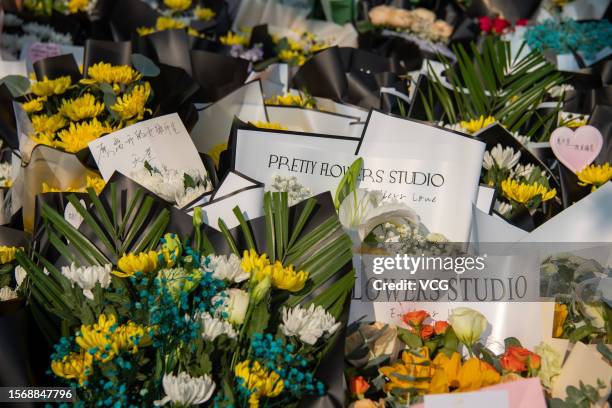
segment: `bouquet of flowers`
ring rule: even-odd
[[[358,321],[349,325],[345,357],[347,362],[346,375],[352,402],[351,407],[399,407],[421,401],[424,395],[475,391],[498,384],[537,376],[548,391],[562,370],[562,357],[548,343],[542,343],[532,351],[523,347],[518,339],[511,337],[505,339],[504,353],[496,354],[483,345],[479,340],[489,324],[484,316],[474,309],[459,307],[451,311],[447,320],[434,321],[426,310],[417,310],[406,313],[402,316],[403,326]],[[559,399],[550,399],[553,406],[581,406],[571,404],[583,397],[587,401],[596,401],[600,398],[598,389],[585,385],[581,390],[575,389],[566,403]]]
[[[453,32],[453,27],[443,20],[436,19],[435,13],[430,10],[423,8],[418,8],[411,10],[384,5],[380,5],[371,9],[368,14],[371,24],[377,27],[387,27],[402,32],[406,32],[414,35],[420,38],[434,42],[438,42],[447,43]]]
[[[171,231],[168,207],[154,207],[155,197],[137,188],[123,204],[119,200],[119,186],[111,180],[99,198],[92,189],[88,193],[94,208],[88,212],[74,195],[67,198],[85,220],[78,231],[49,206],[43,205],[42,216],[46,223],[51,243],[61,256],[56,264],[36,253],[17,252],[17,258],[28,274],[26,284],[32,299],[63,320],[61,335],[56,338],[55,352],[51,357],[51,370],[58,380],[77,388],[78,404],[86,406],[98,401],[125,406],[193,405],[251,407],[279,404],[294,406],[306,395],[324,395],[326,386],[315,378],[316,368],[340,336],[346,302],[354,281],[350,268],[350,240],[342,232],[337,217],[324,208],[331,208],[329,199],[311,199],[289,209],[285,193],[267,193],[265,197],[265,217],[247,223],[238,207],[234,210],[241,226],[231,231],[219,220],[220,234],[202,226],[202,214],[196,209],[192,222],[193,233],[181,236]],[[191,218],[182,214],[183,222]]]
[[[187,29],[188,35],[199,36],[199,32],[189,24],[193,21],[197,21],[206,22],[214,19],[216,14],[214,10],[210,8],[198,5],[193,7],[192,0],[171,0],[155,1],[147,2],[162,14],[157,17],[156,23],[154,27],[138,27],[137,32],[140,36],[144,36],[156,32],[174,29]]]
[[[72,154],[86,148],[88,143],[104,135],[135,123],[149,117],[152,113],[150,102],[152,97],[152,89],[150,83],[143,78],[149,72],[143,72],[130,66],[114,66],[108,63],[100,62],[89,67],[83,78],[77,81],[71,75],[65,75],[54,78],[42,77],[27,86],[28,92],[22,105],[23,110],[27,113],[32,125],[32,132],[29,136],[34,144],[42,144],[61,149]],[[146,57],[139,56],[133,60],[137,61]]]

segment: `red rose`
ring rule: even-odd
[[[420,336],[422,340],[427,340],[434,335],[434,327],[430,325],[426,324],[421,327]]]
[[[497,34],[501,34],[504,30],[510,26],[510,22],[502,18],[495,18],[493,21],[493,29]]]
[[[366,393],[369,388],[370,387],[366,380],[365,380],[363,376],[359,376],[352,378],[350,382],[350,390],[353,395],[362,395]]]
[[[407,324],[414,327],[416,326],[420,326],[425,319],[429,317],[429,315],[426,311],[422,310],[417,310],[419,311],[415,311],[409,312],[407,313],[402,316],[403,321]]]
[[[529,21],[528,19],[520,19],[516,21],[515,26],[524,26],[528,25]]]
[[[440,335],[445,333],[449,326],[449,323],[446,321],[436,321],[434,325],[434,330],[437,335]]]
[[[493,22],[491,18],[487,16],[477,18],[479,19],[480,30],[483,32],[490,32],[493,27]]]

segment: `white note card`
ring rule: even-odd
[[[424,402],[425,408],[489,408],[493,407],[498,408],[509,408],[509,402],[508,391],[502,390],[497,390],[493,391],[483,391],[462,393],[427,395],[424,398]]]
[[[204,177],[207,173],[190,136],[178,115],[174,113],[137,123],[90,142],[89,148],[105,181],[109,180],[114,171],[118,171],[128,176],[132,173],[141,170],[146,163],[161,170],[163,169],[181,171],[195,170]]]

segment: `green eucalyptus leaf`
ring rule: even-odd
[[[152,60],[145,56],[141,54],[136,53],[131,55],[132,66],[137,70],[145,77],[157,77],[160,73],[160,69]]]

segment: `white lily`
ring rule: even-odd
[[[363,189],[358,189],[353,193],[349,194],[341,204],[339,208],[339,217],[340,221],[354,241],[358,238],[361,243],[376,226],[383,224],[388,223],[400,226],[403,225],[419,225],[420,221],[419,216],[411,209],[403,203],[397,202],[382,202],[382,193],[378,191],[370,191]]]

